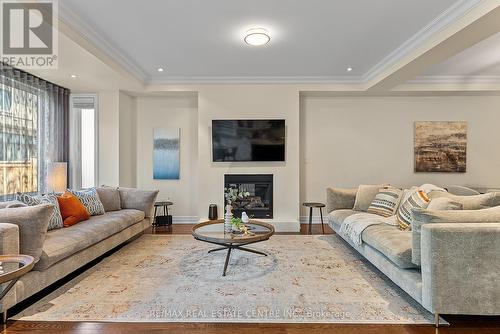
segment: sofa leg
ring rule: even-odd
[[[440,316],[439,318],[439,313],[435,313],[434,317],[435,323],[435,327],[438,328],[439,326],[439,322]]]

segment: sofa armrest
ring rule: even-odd
[[[422,305],[433,313],[453,314],[488,315],[500,315],[500,223],[437,223],[433,224],[425,224],[422,228],[421,237]]]
[[[19,229],[18,225],[6,223],[0,223],[0,255],[15,254],[19,254]]]
[[[153,207],[158,194],[160,190],[144,190],[133,188],[124,188],[120,187],[119,190],[121,205],[122,209],[134,209],[142,211],[145,213],[145,217],[153,217]]]
[[[327,187],[326,194],[326,212],[329,213],[334,210],[343,209],[353,209],[355,201],[357,192],[357,189],[328,188]]]

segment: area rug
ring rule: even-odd
[[[226,251],[206,253],[213,245],[194,240],[191,236],[144,235],[103,260],[76,278],[15,316],[16,320],[45,321],[191,322],[238,322],[387,323],[410,324],[433,323],[433,316],[386,278],[338,237],[334,235],[315,236],[275,235],[270,240],[252,245],[252,248],[268,253],[267,257],[236,250],[232,253],[226,277],[221,277]]]

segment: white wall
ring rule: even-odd
[[[206,218],[208,214],[208,206],[212,203],[218,204],[220,218],[223,214],[223,186],[224,174],[251,173],[265,173],[274,174],[274,201],[273,205],[274,219],[270,220],[278,230],[298,230],[299,198],[299,95],[296,89],[283,85],[278,86],[260,85],[213,85],[200,88],[198,95],[198,162],[199,182],[198,213],[201,219]],[[250,119],[261,118],[273,118],[286,119],[286,163],[215,163],[211,161],[212,156],[211,139],[211,119],[243,119]]]
[[[184,94],[177,96],[161,97],[136,97],[136,134],[137,138],[136,145],[136,186],[145,189],[160,189],[158,200],[172,200],[175,206],[171,207],[175,222],[187,221],[192,222],[197,219],[198,214],[197,210],[198,206],[197,197],[198,193],[197,172],[197,151],[198,147],[197,132],[197,98],[194,94],[189,95]],[[180,180],[153,180],[153,131],[155,127],[162,128],[180,128]]]
[[[137,120],[136,113],[136,99],[120,91],[119,98],[119,136],[120,140],[119,151],[119,185],[123,187],[136,187],[137,183],[137,173],[136,169],[137,165],[136,148],[136,143],[137,139],[136,132],[136,124]]]
[[[325,190],[328,186],[345,187],[356,187],[360,184],[373,184],[388,182],[400,186],[408,186],[428,182],[440,185],[500,186],[500,154],[497,147],[500,142],[500,96],[436,96],[428,97],[302,97],[300,118],[301,130],[301,201],[325,201]],[[439,120],[444,121],[463,120],[468,122],[467,172],[462,174],[452,173],[414,173],[414,121]]]
[[[98,133],[99,139],[98,185],[106,184],[104,185],[117,186],[119,183],[119,148],[120,144],[119,131],[119,90],[112,91],[100,91],[98,95],[99,99],[99,121],[98,125],[99,129]]]
[[[230,173],[272,173],[275,177],[274,219],[270,221],[280,230],[297,230],[299,213],[304,217],[306,213],[299,204],[304,201],[325,201],[325,190],[328,186],[353,187],[363,184],[389,182],[402,187],[429,182],[441,185],[455,184],[491,187],[500,187],[500,155],[494,149],[500,141],[500,133],[497,129],[500,119],[500,96],[320,97],[302,96],[299,100],[299,92],[296,87],[284,85],[208,85],[197,88],[199,95],[172,93],[168,96],[131,98],[114,92],[100,92],[100,183],[125,185],[148,189],[160,189],[159,199],[170,199],[175,202],[173,209],[174,218],[179,222],[207,218],[209,204],[214,203],[219,206],[219,216],[223,215],[223,175]],[[253,118],[285,118],[287,126],[286,163],[212,163],[211,158],[211,120],[222,118],[230,119]],[[430,173],[413,173],[413,124],[419,120],[464,120],[468,122],[467,174]],[[152,139],[154,127],[168,127],[181,128],[181,180],[152,180]]]

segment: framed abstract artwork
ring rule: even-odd
[[[153,136],[153,179],[173,180],[180,178],[180,129],[178,128],[173,129],[155,128]]]
[[[414,138],[415,172],[431,172],[462,173],[466,172],[467,134],[467,122],[461,121],[415,121]]]

